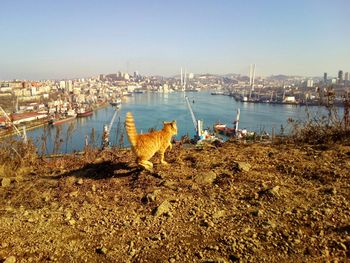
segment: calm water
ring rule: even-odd
[[[240,128],[245,128],[259,132],[266,131],[270,134],[273,127],[278,134],[282,125],[287,128],[287,118],[300,119],[306,118],[306,107],[302,107],[289,105],[278,105],[260,104],[236,102],[233,98],[226,96],[214,96],[207,92],[197,92],[195,93],[187,93],[196,117],[204,121],[204,127],[211,127],[218,121],[232,125],[233,120],[235,120],[237,108],[241,109],[240,122]],[[137,131],[147,132],[149,128],[161,129],[162,125],[162,121],[167,121],[176,120],[178,125],[178,139],[183,135],[188,134],[192,137],[194,134],[194,129],[190,113],[187,106],[183,93],[154,93],[136,94],[132,97],[128,97],[123,100],[122,108],[118,113],[113,125],[110,135],[110,140],[112,145],[118,145],[120,140],[120,134],[123,133],[125,144],[127,144],[125,132],[123,124],[126,112],[131,111],[134,115]],[[41,153],[44,136],[46,139],[46,153],[52,153],[56,149],[56,152],[69,152],[83,150],[87,135],[89,143],[97,146],[101,145],[103,125],[109,125],[115,110],[112,106],[108,107],[95,111],[93,116],[84,118],[80,118],[55,127],[47,127],[34,130],[28,132],[28,137],[33,138]],[[319,108],[315,107],[307,109],[316,115]],[[54,147],[55,142],[59,142],[59,150]],[[117,132],[118,122],[121,128],[118,135]]]

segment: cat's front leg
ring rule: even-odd
[[[164,165],[168,165],[168,164],[164,159],[164,152],[160,152],[160,163]]]

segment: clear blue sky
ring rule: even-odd
[[[335,77],[338,70],[350,71],[350,0],[204,0],[193,1],[151,0],[138,1],[86,0],[1,0],[0,27],[0,79],[44,79],[81,77],[127,70],[131,72],[138,70],[141,74],[170,76],[178,73],[181,66],[194,73],[248,73],[249,64],[257,63],[257,75],[286,74],[294,74],[308,76],[320,76],[325,72]]]

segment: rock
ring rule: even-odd
[[[69,211],[68,210],[65,214],[65,218],[66,220],[70,220],[72,216],[71,212]]]
[[[22,181],[23,181],[23,176],[19,175],[15,177],[16,184],[17,183],[18,183]]]
[[[78,191],[74,191],[68,194],[70,195],[68,196],[73,197],[77,197],[79,193]]]
[[[226,210],[220,210],[218,211],[213,214],[213,218],[216,219],[223,217],[224,217],[226,212],[224,211]]]
[[[256,209],[256,210],[251,211],[251,213],[253,216],[257,216],[258,217],[262,215],[262,211],[260,209]]]
[[[152,193],[148,193],[143,197],[142,197],[141,201],[146,204],[152,202],[154,202],[155,201],[157,196],[160,191],[158,190],[157,190]]]
[[[232,166],[232,170],[235,171],[240,172],[242,171],[247,172],[251,169],[251,165],[249,163],[243,162],[233,162]]]
[[[194,180],[195,180],[196,183],[201,184],[212,184],[217,177],[216,173],[215,173],[212,171],[210,171],[210,172],[202,174],[197,175]]]
[[[347,247],[344,243],[340,242],[338,242],[338,245],[342,250],[347,251]]]
[[[229,262],[225,259],[220,257],[219,257],[212,259],[208,259],[203,262],[212,263],[227,263]]]
[[[272,188],[267,191],[270,196],[277,197],[280,195],[279,190],[280,190],[280,186],[276,186]]]
[[[153,214],[153,215],[157,217],[163,215],[169,215],[170,211],[170,210],[172,206],[169,201],[166,200],[162,202],[158,207],[154,209]]]
[[[332,187],[329,187],[324,190],[324,191],[326,194],[335,195],[337,194],[337,192],[336,188]]]
[[[98,254],[103,254],[104,256],[107,252],[107,248],[103,247],[99,247],[101,248],[97,248],[96,251]]]
[[[83,183],[83,179],[81,177],[77,182],[78,185],[82,185]]]
[[[9,178],[3,178],[1,182],[2,187],[6,187],[10,186],[11,182],[11,179]]]
[[[13,256],[9,256],[9,258],[8,256],[4,262],[5,263],[15,263],[16,262],[16,258]]]
[[[93,192],[96,192],[96,185],[94,183],[91,188]]]

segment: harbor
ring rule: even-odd
[[[323,108],[315,107],[308,109],[303,106],[259,104],[245,103],[235,101],[232,97],[226,96],[213,96],[208,92],[182,93],[184,92],[162,93],[139,93],[123,99],[122,107],[118,111],[110,131],[110,145],[128,145],[124,131],[123,125],[126,112],[131,111],[134,115],[136,124],[139,132],[147,132],[150,128],[159,129],[162,127],[162,122],[176,120],[178,124],[178,134],[176,139],[180,140],[182,136],[187,135],[191,138],[195,137],[196,131],[184,96],[187,95],[192,108],[198,119],[203,121],[203,129],[207,129],[213,132],[213,126],[218,123],[223,123],[230,127],[233,127],[233,123],[236,119],[237,109],[240,108],[240,118],[239,127],[260,134],[266,132],[270,134],[274,128],[277,135],[283,126],[284,132],[288,132],[288,119],[305,119],[308,111],[312,114],[327,114]],[[85,147],[86,143],[96,146],[101,146],[104,125],[109,125],[117,109],[108,103],[105,107],[95,110],[93,115],[88,117],[76,119],[57,126],[44,126],[27,132],[28,138],[32,138],[39,150],[43,143],[42,137],[46,137],[46,153],[52,153],[54,149],[55,141],[59,132],[59,137],[64,141],[69,140],[68,144],[63,143],[58,152],[69,152],[80,151]]]

